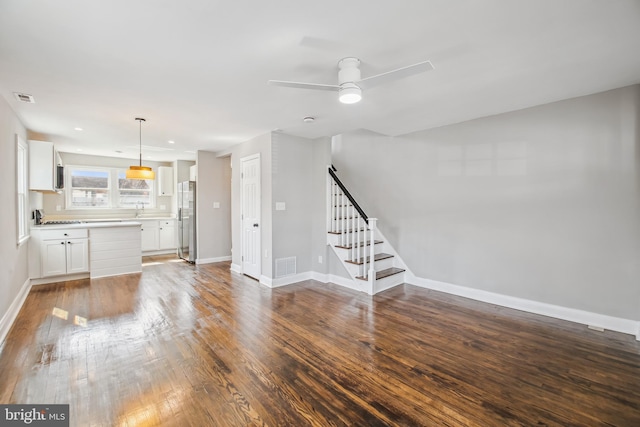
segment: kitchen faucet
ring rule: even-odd
[[[138,202],[136,202],[136,205],[135,210],[136,208],[135,214],[135,218],[139,218],[141,214],[144,214],[144,203],[140,203],[141,207],[140,209],[139,206]],[[139,211],[142,210],[142,212]]]

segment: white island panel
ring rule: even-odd
[[[90,277],[94,278],[141,272],[142,261],[141,252],[141,238],[140,223],[135,226],[112,226],[103,228],[97,227],[90,229]]]

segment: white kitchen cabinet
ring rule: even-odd
[[[172,196],[174,193],[174,184],[173,167],[158,167],[158,181],[157,179],[158,187],[158,196]]]
[[[174,250],[177,248],[176,241],[176,234],[175,219],[166,219],[160,220],[143,219],[138,221],[141,223],[141,240],[142,252],[151,252],[164,251],[165,253],[170,250]]]
[[[89,264],[88,249],[89,243],[87,229],[76,229],[74,230],[48,230],[42,233],[42,239],[40,245],[41,277],[45,277],[70,274],[84,273],[89,271]]]
[[[141,248],[143,252],[148,251],[153,251],[158,250],[159,244],[159,229],[157,220],[141,220]]]
[[[162,250],[167,249],[174,249],[177,247],[176,243],[175,224],[175,220],[159,220],[159,245],[158,249]]]
[[[62,183],[58,181],[58,166],[61,166],[61,158],[55,150],[53,143],[42,141],[29,141],[29,189],[35,191],[55,192],[59,191]]]

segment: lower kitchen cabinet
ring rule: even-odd
[[[165,249],[176,249],[177,247],[176,243],[175,224],[175,220],[160,220],[158,233],[159,239],[158,249],[162,250]]]
[[[158,221],[154,220],[146,220],[144,221],[139,221],[142,223],[141,230],[141,248],[143,252],[148,251],[153,251],[158,250],[159,239],[158,232],[159,230],[158,225]]]
[[[76,229],[74,230],[52,230],[42,233],[42,239],[40,245],[41,277],[45,277],[81,273],[89,272],[89,264],[88,249],[89,243],[87,229]]]
[[[138,220],[142,224],[141,228],[142,252],[162,251],[177,250],[175,228],[175,219],[168,219],[166,220]]]

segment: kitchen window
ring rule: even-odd
[[[120,208],[124,209],[151,208],[155,206],[154,180],[136,180],[126,179],[126,170],[113,168],[78,166],[71,166],[67,165],[65,169],[67,173],[66,203],[67,209],[113,209]]]
[[[126,179],[126,171],[120,170],[118,173],[118,207],[125,208],[137,208],[140,206],[149,207],[153,207],[153,180]]]
[[[72,208],[111,208],[110,197],[110,189],[111,185],[110,172],[108,169],[102,169],[94,168],[90,169],[80,168],[70,168],[70,180],[68,199]]]

